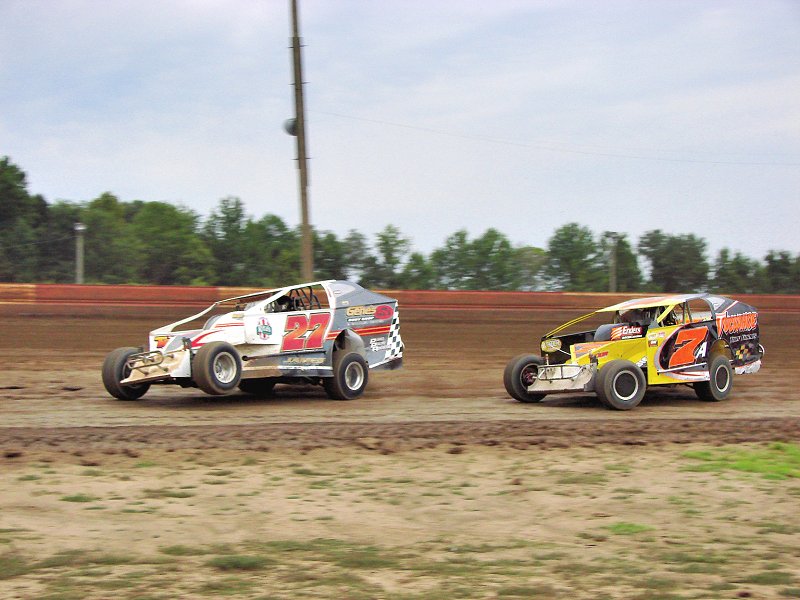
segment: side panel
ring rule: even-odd
[[[400,323],[396,300],[377,304],[340,307],[335,312],[333,324],[327,336],[327,340],[333,342],[342,331],[347,330],[351,331],[360,337],[364,343],[365,358],[371,368],[402,358],[403,346],[400,336]]]
[[[708,350],[715,338],[707,322],[650,329],[647,335],[648,351],[648,363],[655,367],[648,370],[648,384],[665,384],[684,383],[708,380],[707,359]]]

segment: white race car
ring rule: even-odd
[[[114,350],[106,357],[102,369],[103,385],[111,395],[122,400],[140,399],[152,384],[175,384],[185,387],[198,387],[211,395],[223,395],[237,388],[246,393],[267,396],[276,383],[321,383],[331,398],[346,400],[360,396],[367,385],[369,369],[396,369],[402,365],[403,345],[400,335],[397,300],[367,290],[353,282],[330,280],[272,289],[219,301],[197,314],[150,332],[148,350],[125,347]]]

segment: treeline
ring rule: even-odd
[[[366,286],[383,289],[538,290],[592,291],[716,291],[722,293],[800,293],[800,255],[771,250],[761,261],[724,249],[709,261],[706,241],[692,234],[672,235],[657,229],[644,233],[635,244],[623,233],[595,232],[574,222],[557,229],[544,247],[513,245],[503,233],[491,228],[473,239],[462,229],[447,237],[442,246],[427,255],[414,251],[412,243],[396,226],[388,225],[371,240],[354,229],[341,237],[330,231],[314,230],[315,279],[354,279]],[[85,223],[85,282],[94,283],[182,284],[268,287],[300,281],[299,228],[291,228],[278,216],[268,215],[256,219],[245,213],[242,201],[234,197],[223,198],[205,219],[188,208],[161,202],[123,202],[108,192],[89,202],[48,202],[41,196],[28,194],[25,173],[7,158],[0,159],[0,282],[73,282],[75,277],[75,222]]]

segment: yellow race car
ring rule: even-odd
[[[764,349],[759,340],[758,311],[750,305],[721,296],[708,294],[684,294],[633,299],[598,310],[568,322],[547,333],[541,340],[542,355],[524,354],[511,359],[504,372],[504,385],[509,394],[520,402],[539,402],[548,394],[566,392],[595,392],[602,403],[612,409],[630,410],[642,401],[648,385],[692,384],[698,398],[715,402],[726,398],[732,392],[733,374],[754,373],[760,369]],[[600,322],[590,330],[575,331],[577,324],[584,322]]]

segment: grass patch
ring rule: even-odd
[[[741,581],[748,583],[763,585],[785,585],[795,583],[795,576],[791,573],[783,571],[765,571],[747,577]]]
[[[595,485],[602,484],[607,482],[607,477],[601,473],[571,473],[562,476],[556,480],[556,484],[580,484]]]
[[[652,531],[654,528],[650,526],[627,522],[617,522],[606,527],[612,534],[619,535],[633,535],[645,532]]]
[[[62,496],[61,499],[63,501],[70,502],[83,503],[87,503],[92,502],[98,500],[97,497],[86,494],[74,494],[72,495]]]
[[[202,548],[192,547],[181,545],[173,545],[160,548],[160,552],[172,556],[198,556],[208,554],[211,552]]]
[[[758,533],[761,534],[778,533],[776,534],[793,535],[800,532],[800,527],[784,523],[766,522],[761,522],[756,525],[759,527]]]
[[[539,585],[515,586],[507,586],[499,588],[496,593],[498,598],[555,598],[559,596],[559,591],[551,586],[546,584]]]
[[[159,489],[144,489],[144,497],[149,499],[160,498],[188,498],[194,496],[194,493],[186,491],[172,490],[168,488],[163,488]]]
[[[686,452],[682,457],[698,462],[685,468],[689,471],[712,472],[737,471],[758,474],[766,479],[775,480],[782,480],[800,477],[800,445],[780,442],[775,442],[759,448],[726,447],[710,450]]]
[[[254,555],[244,555],[232,554],[234,555],[216,556],[205,563],[208,565],[223,571],[244,571],[261,570],[274,563],[274,561],[264,556]]]
[[[16,554],[6,554],[0,555],[0,580],[10,579],[27,573],[32,569],[28,562]]]

